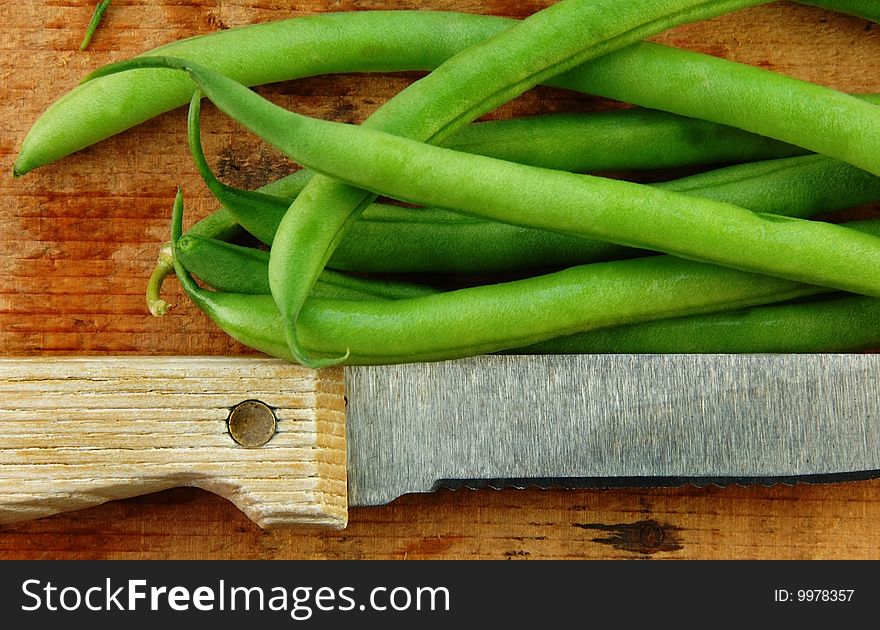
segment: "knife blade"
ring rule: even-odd
[[[432,491],[440,487],[675,485],[686,483],[773,483],[874,477],[880,469],[880,418],[877,378],[879,355],[583,355],[489,356],[459,361],[313,371],[271,359],[250,357],[96,357],[0,360],[0,522],[33,518],[181,485],[198,486],[227,497],[264,528],[299,525],[344,528],[348,506],[379,506],[407,493]],[[269,413],[235,415],[244,401],[254,401]]]
[[[621,355],[491,356],[441,363],[347,369],[348,417],[349,497],[351,505],[378,505],[403,494],[452,487],[661,485],[794,482],[874,477],[880,469],[879,356],[854,354],[682,355]]]

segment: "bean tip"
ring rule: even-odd
[[[163,317],[173,306],[160,297],[161,290],[165,279],[174,272],[174,261],[171,242],[163,244],[160,250],[156,266],[153,271],[148,281],[146,291],[146,300],[149,312],[155,317]]]
[[[148,303],[148,309],[152,316],[157,317],[162,317],[168,313],[168,311],[174,306],[163,300],[158,300],[154,302]]]
[[[28,164],[23,153],[19,153],[13,165],[12,170],[12,174],[15,179],[22,176],[33,170],[33,167]]]

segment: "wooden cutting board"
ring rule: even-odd
[[[338,2],[311,0],[296,3],[227,1],[174,4],[136,1],[114,2],[87,52],[77,50],[95,2],[37,2],[0,4],[0,79],[0,155],[3,164],[0,179],[0,356],[50,356],[66,354],[239,354],[248,352],[217,331],[171,284],[167,294],[177,306],[165,319],[153,319],[144,307],[143,288],[161,242],[167,239],[169,213],[176,185],[184,185],[191,221],[214,208],[185,150],[183,111],[173,112],[16,181],[9,173],[20,142],[37,115],[89,70],[181,37],[311,12],[385,8],[463,10],[524,18],[550,1]],[[594,490],[590,491],[464,491],[405,497],[386,507],[352,510],[349,528],[343,532],[261,531],[225,501],[199,490],[175,490],[0,529],[0,558],[875,558],[880,556],[880,480],[821,486]],[[853,92],[880,92],[880,27],[818,9],[781,2],[665,33],[656,40],[717,55]],[[358,123],[417,75],[318,77],[263,89],[276,102],[311,115]],[[210,111],[206,112],[204,143],[213,164],[227,182],[253,188],[292,169],[287,160]],[[492,115],[503,116],[558,110],[588,110],[614,106],[601,100],[541,88]]]

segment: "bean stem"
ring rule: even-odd
[[[105,13],[113,0],[103,0],[96,5],[80,46],[80,51],[85,51],[90,43],[92,38],[98,27]]]

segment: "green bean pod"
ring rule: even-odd
[[[727,141],[732,148],[726,157],[761,154],[763,149],[772,153],[797,154],[801,149],[778,143],[770,146],[750,141],[761,138],[718,125],[696,121],[647,110],[628,110],[591,115],[550,115],[472,125],[446,143],[450,148],[530,165],[569,171],[595,170],[600,167],[615,168],[648,168],[651,161],[663,154],[676,156],[659,161],[661,165],[681,165],[689,163],[688,158],[720,157],[718,151],[701,152],[700,148]],[[273,184],[276,194],[238,189],[222,183],[213,173],[204,153],[200,137],[200,93],[196,92],[191,100],[188,115],[188,138],[192,156],[203,181],[232,218],[230,224],[237,223],[266,245],[271,245],[284,214],[313,176],[303,169]],[[402,213],[389,214],[383,207],[371,204],[354,230],[365,221],[377,220],[386,225],[403,221]],[[456,220],[445,210],[436,217],[442,224]],[[212,237],[199,223],[193,226],[194,234]],[[431,219],[423,214],[411,220],[427,226]],[[369,241],[357,246],[374,254],[376,249]],[[679,141],[686,127],[687,143]],[[623,154],[623,158],[594,157]],[[673,143],[672,152],[664,141],[668,139]],[[361,241],[356,238],[343,241],[348,243]],[[211,214],[210,218],[216,226],[217,217]],[[394,251],[386,254],[394,259]],[[674,146],[677,137],[680,147]]]
[[[375,203],[368,207],[328,262],[328,267],[369,272],[438,272],[479,273],[541,269],[634,256],[641,253],[614,244],[484,220],[436,208],[409,209]],[[761,212],[801,217],[852,207],[880,199],[880,178],[851,165],[824,156],[810,155],[738,165],[656,185],[660,188],[717,200]],[[234,215],[252,234],[270,244],[282,215],[308,179],[302,176],[289,179],[280,191],[290,196],[284,198],[234,189],[219,182],[209,167],[200,143],[200,99],[195,95],[190,106],[188,133],[193,157],[206,185],[226,208],[236,208]],[[526,143],[507,142],[509,158],[527,158]],[[505,121],[507,128],[519,128],[515,121]],[[496,136],[488,149],[498,147]],[[495,151],[473,151],[484,156]]]
[[[331,268],[364,272],[485,273],[542,269],[642,255],[637,252],[615,244],[485,220],[438,208],[411,209],[373,202],[353,226],[328,263]],[[845,209],[880,200],[880,178],[851,165],[824,156],[808,155],[733,166],[655,185],[659,188],[721,201],[759,212],[806,218],[825,212]],[[233,189],[217,181],[205,159],[199,139],[199,99],[193,98],[189,117],[189,138],[194,158],[204,181],[226,207],[236,206],[235,216],[253,234],[270,245],[282,215],[304,185],[305,177],[291,178],[280,192],[293,196],[278,197],[262,194],[246,200],[247,192]],[[511,149],[511,157],[521,157]]]
[[[491,17],[485,18],[448,12],[429,12],[365,11],[316,15],[246,26],[173,42],[147,52],[142,56],[171,55],[185,57],[210,66],[245,84],[255,85],[341,72],[391,72],[409,70],[431,70],[459,51],[511,26],[515,21]],[[149,70],[129,76],[106,77],[81,84],[54,102],[34,124],[24,141],[14,167],[14,174],[22,175],[188,102],[194,90],[191,81],[160,70]]]
[[[101,0],[96,6],[87,28],[80,46],[80,51],[85,51],[90,43],[93,36],[101,22],[105,13],[113,0]]]
[[[747,208],[759,212],[798,218],[809,218],[820,214],[851,208],[880,200],[880,178],[857,167],[826,156],[814,154],[731,166],[653,185],[663,190],[694,195]]]
[[[761,306],[727,312],[667,319],[615,327],[552,340],[509,352],[513,354],[618,353],[728,353],[794,353],[851,352],[876,348],[880,343],[880,300],[862,296],[842,296],[806,302]]]
[[[211,67],[249,86],[333,73],[432,70],[458,52],[513,26],[517,21],[495,16],[435,11],[357,11],[306,16],[235,28],[170,43],[143,54],[182,57]],[[188,102],[194,90],[190,82],[158,70],[146,70],[130,75],[105,77],[79,85],[50,106],[27,134],[14,167],[15,175],[24,174]],[[873,0],[829,0],[805,2],[877,20],[877,9]],[[648,75],[642,77],[646,92],[656,91],[660,83]]]
[[[666,256],[657,256],[575,267],[539,277],[400,300],[337,300],[309,298],[303,311],[302,332],[306,350],[320,357],[346,356],[346,364],[375,364],[449,359],[520,347],[579,332],[646,320],[731,309],[814,294],[823,289],[799,283],[775,279]],[[183,287],[195,304],[232,337],[257,350],[289,360],[295,360],[286,343],[283,319],[271,296],[211,292],[199,287],[184,267],[180,255],[174,255],[175,268]],[[178,192],[172,224],[172,243],[178,244],[182,231],[183,196]]]
[[[557,234],[539,235],[530,230],[499,225],[439,209],[408,210],[377,203],[370,205],[328,261],[330,268],[361,271],[422,272],[476,272],[533,269],[604,260],[627,255],[620,247]],[[851,165],[822,156],[770,160],[718,170],[656,185],[667,190],[686,192],[763,212],[803,218],[880,200],[880,178]],[[597,150],[610,135],[622,141],[623,160],[631,166],[639,165],[644,153],[636,147],[662,139],[656,136],[657,127],[673,127],[672,146],[688,120],[657,112],[631,110],[594,116],[556,115],[473,125],[446,144],[449,148],[530,165],[563,170],[590,170],[604,161],[591,157],[598,151],[576,150],[565,140],[579,132],[600,132]],[[240,225],[265,244],[271,245],[283,215],[310,179],[308,172],[300,171],[273,184],[274,195],[259,191],[245,191],[225,185],[216,178],[207,162],[200,140],[200,99],[194,94],[188,114],[188,135],[192,156],[205,184]],[[727,127],[710,124],[711,129],[702,129],[699,121],[693,120],[697,137],[705,132],[721,141]],[[733,148],[760,154],[760,148],[749,144],[747,135],[742,143],[734,139]],[[563,146],[560,157],[553,158],[552,143]],[[878,99],[874,94],[859,97],[876,103]],[[204,232],[200,222],[193,229],[197,235]],[[648,113],[647,134],[642,125]],[[647,151],[652,157],[660,148]]]
[[[632,257],[646,252],[599,241],[479,219],[439,209],[411,209],[373,203],[367,210],[337,250],[331,265],[351,265],[351,270],[382,272],[428,272],[486,273],[543,269]],[[880,199],[880,179],[852,166],[818,154],[734,166],[660,184],[661,188],[721,201],[757,211],[788,216],[807,217]],[[221,242],[195,237],[194,243],[214,243],[213,248],[203,247],[184,258],[184,266],[218,290],[236,293],[268,293],[268,254],[258,251],[259,265],[252,264],[250,250],[231,246],[215,261]],[[184,236],[180,250],[186,254],[190,237]],[[260,287],[253,292],[246,287]]]
[[[549,78],[602,55],[679,24],[696,21],[762,2],[753,0],[645,0],[624,4],[610,0],[563,0],[533,14],[515,26],[461,52],[390,99],[362,124],[366,127],[433,144],[440,143],[467,124]],[[298,342],[297,319],[313,284],[352,225],[377,195],[346,182],[318,176],[313,179],[296,199],[278,227],[270,254],[269,277],[273,296],[287,323],[288,344],[298,361],[316,368],[329,363],[310,359]]]
[[[755,161],[804,154],[804,149],[725,126],[653,110],[631,109],[585,114],[552,114],[470,124],[442,144],[454,149],[527,164],[576,172],[603,170],[632,170]],[[371,204],[351,230],[356,233],[342,241],[327,265],[341,270],[390,271],[393,260],[396,270],[422,272],[490,271],[523,268],[537,268],[595,260],[606,260],[618,255],[619,247],[597,242],[588,247],[583,240],[557,234],[543,253],[532,255],[517,248],[508,255],[491,249],[469,248],[466,232],[481,231],[476,220],[438,210],[436,259],[410,244],[419,243],[422,229],[430,229],[432,219],[424,214],[408,216],[384,204]],[[266,185],[256,192],[284,198],[284,202],[252,196],[217,181],[205,160],[200,142],[190,142],[203,179],[221,203],[221,208],[193,225],[187,233],[226,241],[240,233],[240,226],[270,246],[282,215],[314,174],[304,169]],[[532,236],[492,226],[486,237],[506,238],[510,243],[532,242]],[[483,251],[496,254],[497,262],[471,257]],[[385,231],[391,226],[403,232],[398,239]],[[467,222],[459,236],[454,224]],[[853,186],[842,200],[861,188]],[[397,246],[406,249],[398,255]]]
[[[330,268],[366,272],[488,272],[550,268],[578,262],[590,262],[634,254],[612,244],[560,234],[554,234],[479,219],[437,208],[410,209],[384,204],[372,203],[353,226],[350,235],[341,242],[329,264]],[[311,178],[305,170],[276,183],[275,187],[284,197],[234,188],[220,182],[209,168],[200,140],[200,99],[198,91],[191,101],[188,117],[188,138],[193,158],[205,184],[240,225],[265,244],[271,245],[283,215]],[[191,232],[202,226],[198,223]]]
[[[299,162],[382,194],[423,205],[444,204],[478,215],[515,224],[596,238],[803,282],[880,296],[880,239],[835,225],[750,212],[739,207],[630,183],[525,166],[436,147],[366,128],[312,119],[281,109],[248,89],[215,72],[180,61],[152,59],[148,63],[164,63],[187,69],[208,97],[223,110]],[[136,60],[120,66],[128,68],[148,60]]]

